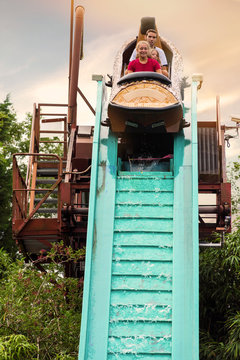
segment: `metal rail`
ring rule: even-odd
[[[16,210],[14,210],[13,219],[13,225],[16,220],[22,220],[22,222],[18,229],[15,231],[15,235],[19,234],[34,215],[40,207],[45,201],[53,192],[62,180],[62,160],[60,156],[53,154],[29,153],[14,153],[13,156],[14,175],[13,180],[13,203],[16,205],[12,207]],[[21,175],[17,162],[16,157],[19,156],[28,156],[33,158],[38,157],[46,157],[55,158],[59,161],[58,166],[58,177],[56,181],[40,201],[34,209],[30,202],[29,209],[29,215],[28,212],[28,201],[29,197],[27,194],[31,193],[31,199],[34,198],[36,189],[35,186],[31,187],[26,185]],[[58,193],[58,209],[60,204],[60,197]]]

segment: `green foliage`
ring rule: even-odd
[[[238,222],[236,231],[226,236],[225,243],[221,249],[217,248],[207,249],[201,250],[200,255],[200,352],[202,360],[236,360],[240,358],[240,263],[240,225]]]
[[[239,184],[240,176],[240,155],[238,158],[238,161],[233,162],[228,170],[228,177],[231,182],[232,200],[232,211],[233,213],[237,213],[238,211],[238,207],[240,203],[240,182]]]
[[[37,350],[37,346],[33,344],[29,343],[28,339],[25,336],[21,335],[12,335],[10,336],[4,336],[0,337],[0,359],[5,360],[3,359],[10,360],[20,360],[25,359],[34,360],[33,355],[36,354]]]
[[[61,156],[63,156],[63,144],[53,143],[42,143],[41,145],[40,152],[46,154],[55,154]],[[48,140],[55,141],[60,141],[60,138],[56,136],[55,136],[51,138],[47,137],[41,137],[41,141],[50,141]]]
[[[65,353],[66,352],[61,352],[61,353],[57,355],[54,359],[55,360],[73,360],[77,358],[75,357],[74,357]]]
[[[3,247],[14,256],[16,252],[16,246],[12,239],[11,222],[11,209],[12,187],[12,154],[18,152],[28,152],[29,136],[30,132],[31,116],[28,114],[25,122],[17,122],[16,115],[9,97],[8,95],[5,100],[0,105],[0,215],[0,247]]]
[[[200,359],[209,360],[223,360],[223,357],[222,357],[225,352],[225,344],[221,342],[215,341],[212,339],[209,333],[200,331]]]
[[[28,152],[29,146],[29,138],[31,123],[31,115],[27,114],[25,122],[18,122],[16,116],[13,106],[8,95],[2,104],[0,102],[0,149],[1,159],[4,155],[4,159],[7,163],[9,168],[11,167],[12,159],[12,154],[16,152]]]
[[[75,253],[69,248],[64,248],[63,243],[53,248],[45,259],[42,251],[42,266],[47,272],[40,272],[31,264],[25,264],[23,259],[12,261],[5,251],[0,251],[0,269],[5,267],[6,271],[2,273],[2,278],[0,284],[0,338],[3,344],[18,335],[23,336],[22,343],[18,337],[18,343],[24,351],[32,351],[30,359],[48,359],[69,360],[77,359],[77,352],[79,340],[79,334],[81,314],[82,288],[82,282],[74,278],[63,278],[63,266],[58,263],[62,258],[64,262],[70,261],[77,261],[83,257],[84,249]],[[52,261],[46,265],[46,260]],[[27,356],[21,358],[28,359]]]
[[[0,280],[4,277],[6,277],[10,268],[11,268],[12,261],[7,253],[2,249],[0,249]]]
[[[46,250],[40,250],[40,254],[39,259],[34,262],[43,262],[43,260],[48,262],[55,263],[56,265],[60,263],[63,264],[67,262],[72,262],[76,263],[79,260],[84,258],[85,254],[85,248],[82,248],[77,250],[73,250],[73,248],[69,246],[69,247],[64,245],[63,241],[57,242],[59,243],[54,244],[50,250],[50,251],[46,252]]]

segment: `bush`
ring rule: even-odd
[[[226,235],[225,242],[221,249],[214,248],[201,250],[200,255],[200,354],[202,360],[235,360],[240,359],[240,227],[237,223],[237,230],[231,234]]]
[[[23,259],[12,261],[5,251],[0,251],[0,270],[5,267],[6,271],[2,273],[2,279],[0,285],[0,337],[3,339],[1,345],[4,352],[6,341],[11,341],[12,347],[19,351],[29,351],[32,360],[35,357],[41,359],[77,359],[81,313],[82,291],[82,283],[79,279],[71,278],[64,278],[62,265],[53,261],[49,264],[41,265],[48,271],[44,272],[40,272],[31,264],[25,264]],[[71,258],[75,257],[72,249],[67,250],[65,254],[70,252]],[[48,256],[56,257],[56,250],[54,249]],[[13,347],[17,344],[21,347]]]
[[[26,359],[34,360],[33,356],[37,353],[37,346],[33,344],[29,343],[25,336],[21,335],[12,335],[10,336],[4,336],[0,337],[0,359],[5,360],[3,359],[10,360],[18,360]]]

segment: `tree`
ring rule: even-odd
[[[0,247],[4,248],[14,256],[16,252],[16,246],[12,238],[11,223],[11,209],[12,187],[12,154],[18,152],[28,152],[31,121],[31,116],[28,114],[25,122],[18,122],[9,95],[8,95],[4,101],[0,105],[0,215]]]

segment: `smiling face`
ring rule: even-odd
[[[138,54],[142,57],[146,57],[148,52],[148,49],[146,45],[142,45],[138,47]]]
[[[136,48],[137,54],[138,57],[143,58],[147,58],[149,55],[149,45],[148,43],[144,41],[140,41],[137,46]]]
[[[151,48],[154,47],[157,39],[157,34],[153,32],[149,32],[146,37],[146,39],[148,42]]]

